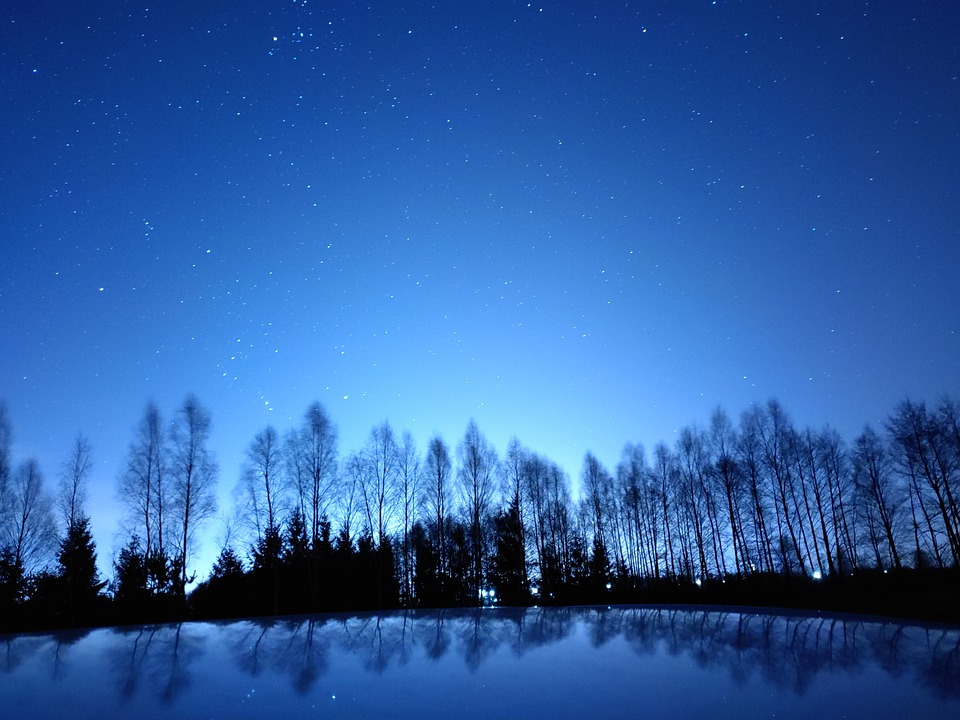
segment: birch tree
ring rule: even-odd
[[[447,532],[446,523],[450,507],[450,478],[452,465],[446,444],[438,434],[430,440],[426,459],[425,488],[425,502],[432,526],[433,543],[437,557],[437,578],[442,589],[449,570],[449,560],[447,556]]]
[[[281,444],[278,434],[271,425],[256,434],[247,449],[242,476],[242,496],[245,509],[245,519],[248,525],[252,527],[256,535],[256,542],[261,543],[268,534],[279,532],[283,509],[283,504],[286,499],[282,460]]]
[[[61,468],[58,501],[59,508],[63,518],[65,528],[68,532],[81,518],[85,517],[84,509],[87,495],[87,483],[93,467],[91,446],[88,440],[82,435],[78,435],[74,442],[69,456]]]
[[[126,511],[126,524],[129,535],[142,539],[144,558],[167,557],[166,539],[164,533],[170,510],[170,492],[167,474],[168,450],[158,408],[151,402],[147,406],[137,429],[135,438],[129,447],[127,463],[119,481],[118,496]]]
[[[488,516],[494,493],[497,467],[497,458],[493,449],[479,430],[475,422],[471,420],[462,441],[458,447],[458,477],[465,510],[468,517],[470,533],[472,560],[472,581],[474,596],[478,600],[483,581],[484,562],[486,557],[486,547],[483,525]]]
[[[8,519],[0,546],[11,552],[14,565],[20,568],[26,576],[45,568],[52,560],[56,542],[55,524],[53,520],[52,503],[43,486],[43,477],[36,459],[29,459],[19,465],[13,474],[7,491]]]
[[[387,421],[372,429],[366,448],[362,456],[363,470],[361,476],[361,492],[368,529],[372,536],[376,549],[380,548],[387,534],[396,503],[396,492],[399,470],[399,450],[391,427]]]
[[[218,470],[216,463],[208,448],[211,425],[210,413],[201,406],[196,397],[192,395],[187,397],[180,409],[172,429],[172,468],[173,500],[178,516],[179,526],[179,590],[183,592],[189,578],[187,569],[197,530],[201,524],[216,512],[215,488]]]

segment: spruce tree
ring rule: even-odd
[[[58,576],[62,584],[69,623],[74,624],[89,619],[99,596],[106,583],[99,578],[95,545],[92,535],[88,517],[80,516],[70,526],[60,548]]]

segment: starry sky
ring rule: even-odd
[[[117,549],[116,481],[148,400],[169,419],[189,392],[211,410],[223,510],[228,510],[246,446],[267,423],[285,432],[319,399],[339,429],[341,455],[360,448],[379,421],[412,433],[422,449],[435,431],[455,447],[471,417],[501,454],[512,435],[577,476],[586,450],[612,468],[625,442],[670,443],[681,426],[705,422],[718,404],[735,418],[752,403],[778,397],[798,425],[834,426],[850,441],[866,422],[880,425],[898,401],[960,395],[960,56],[960,6],[954,2],[588,2],[235,0],[77,3],[9,0],[0,12],[0,388],[13,428],[15,462],[36,456],[51,486],[79,431],[90,437],[95,461],[89,508],[102,557]]]

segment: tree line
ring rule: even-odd
[[[86,505],[86,485],[92,468],[90,443],[79,436],[58,474],[56,493],[49,491],[35,459],[12,465],[12,427],[0,405],[0,605],[8,626],[68,625],[198,616],[262,615],[327,610],[636,600],[652,587],[699,587],[760,577],[828,580],[868,572],[960,569],[960,404],[946,398],[929,409],[924,402],[901,401],[881,428],[866,427],[849,445],[835,430],[797,427],[777,400],[749,407],[736,422],[719,408],[706,424],[682,427],[672,445],[658,443],[649,455],[641,444],[627,444],[615,468],[586,453],[576,488],[564,468],[513,438],[500,456],[472,420],[454,446],[437,434],[421,450],[408,432],[398,436],[387,421],[374,427],[363,447],[341,455],[335,425],[320,402],[310,405],[298,426],[282,432],[266,426],[248,442],[230,522],[215,565],[199,583],[192,557],[197,534],[216,512],[215,491],[220,472],[209,448],[211,413],[190,395],[167,423],[151,402],[136,428],[116,489],[125,512],[120,534],[127,540],[113,561],[113,578],[100,579]]]

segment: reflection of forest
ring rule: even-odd
[[[956,629],[904,625],[864,618],[829,616],[785,616],[752,612],[711,611],[707,612],[648,608],[621,608],[604,612],[605,637],[597,636],[599,641],[622,635],[638,654],[650,654],[662,649],[672,654],[688,654],[703,668],[728,670],[736,681],[741,682],[757,673],[766,682],[803,693],[819,673],[855,672],[875,664],[892,676],[908,676],[928,687],[939,697],[960,696],[960,632]]]
[[[76,644],[94,640],[105,648],[110,674],[122,699],[144,692],[167,704],[190,685],[191,668],[203,661],[209,648],[222,642],[237,671],[246,675],[278,674],[289,679],[294,691],[307,694],[326,670],[347,655],[358,661],[369,672],[380,673],[417,655],[434,662],[449,656],[461,658],[471,670],[479,667],[494,653],[502,650],[520,656],[536,648],[550,646],[582,630],[596,647],[621,639],[639,655],[650,656],[659,653],[690,656],[701,668],[728,672],[737,683],[753,677],[803,694],[819,673],[857,672],[873,664],[892,676],[906,678],[925,686],[939,697],[960,697],[960,629],[900,624],[863,618],[828,616],[784,616],[766,613],[646,607],[594,607],[417,611],[376,614],[310,616],[211,624],[160,625],[97,631],[69,636],[13,636],[0,639],[0,674],[16,673],[27,658],[49,658],[51,680],[56,681]]]
[[[452,652],[474,670],[496,651],[505,647],[518,656],[536,647],[548,646],[570,636],[581,623],[596,647],[621,637],[641,656],[663,652],[689,655],[703,668],[727,670],[740,682],[755,674],[767,682],[803,693],[818,673],[853,672],[873,663],[891,675],[912,677],[942,697],[960,696],[960,630],[835,616],[783,616],[772,614],[637,607],[589,608],[487,609],[468,611],[401,612],[385,615],[313,617],[263,623],[245,622],[227,626],[238,667],[254,675],[268,668],[289,675],[297,689],[303,692],[317,676],[325,653],[343,651],[359,656],[368,671],[381,672],[394,662],[402,664],[416,651],[437,661]]]
[[[170,703],[190,685],[190,666],[203,657],[205,638],[196,628],[187,623],[176,624],[126,627],[115,630],[116,642],[109,644],[109,659],[111,673],[117,683],[121,696],[126,699],[134,697],[142,685],[146,685],[150,692],[165,704]]]

